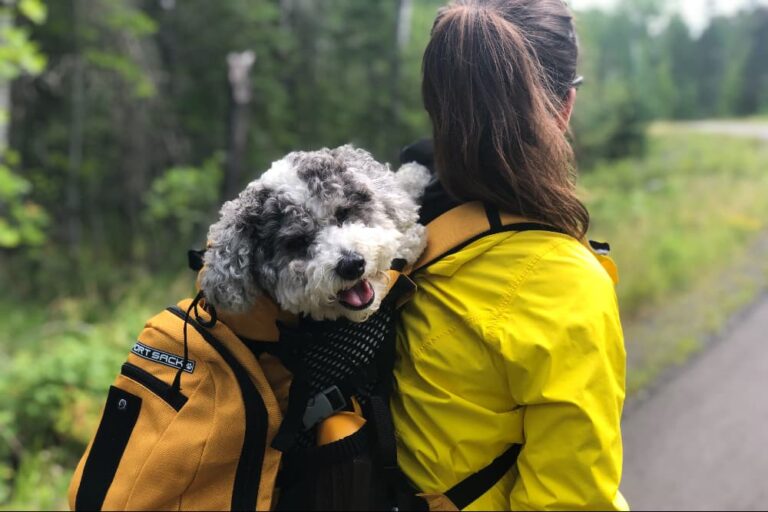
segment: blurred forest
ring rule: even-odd
[[[200,242],[217,206],[284,153],[295,149],[337,145],[351,141],[371,150],[381,159],[394,161],[400,147],[430,131],[420,100],[420,59],[439,0],[395,0],[380,2],[353,0],[182,0],[3,0],[0,64],[0,106],[6,113],[0,174],[0,278],[4,288],[22,296],[47,299],[63,294],[105,293],[136,271],[162,271],[182,267],[186,248]],[[627,0],[612,12],[596,10],[577,13],[583,53],[581,72],[586,78],[574,124],[575,144],[584,171],[599,161],[643,152],[645,126],[650,120],[752,115],[768,110],[768,9],[759,9],[728,18],[715,18],[705,31],[695,37],[680,17],[662,17],[664,2]]]
[[[107,387],[144,320],[157,308],[189,292],[193,277],[186,270],[186,249],[200,246],[219,206],[286,152],[354,142],[393,164],[402,146],[431,132],[420,98],[420,59],[440,0],[0,0],[0,281],[4,319],[0,329],[0,475],[0,507],[60,508],[70,470],[93,431]],[[715,17],[701,33],[695,33],[660,0],[621,0],[615,9],[577,12],[583,54],[580,73],[585,76],[573,125],[573,139],[597,231],[610,235],[624,251],[626,279],[620,294],[625,310],[634,311],[696,278],[696,266],[721,262],[724,254],[764,225],[752,219],[768,218],[765,148],[745,140],[728,144],[672,133],[648,136],[647,125],[656,121],[768,115],[768,8],[756,6],[729,17]],[[739,197],[723,216],[719,195]]]

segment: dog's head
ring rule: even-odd
[[[317,320],[345,317],[353,321],[363,321],[377,310],[388,283],[387,271],[395,258],[404,258],[411,264],[423,247],[423,227],[417,224],[418,208],[413,196],[404,190],[388,167],[374,160],[368,152],[344,145],[338,149],[291,153],[276,163],[259,179],[253,182],[236,199],[225,204],[221,211],[221,218],[209,231],[209,244],[200,283],[208,301],[216,307],[231,311],[245,311],[262,294],[270,295],[285,311],[310,316]]]

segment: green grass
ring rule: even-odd
[[[635,396],[650,386],[665,372],[684,363],[724,331],[733,315],[751,303],[768,285],[768,200],[768,144],[758,141],[684,132],[671,125],[657,125],[652,131],[649,154],[642,160],[632,160],[600,166],[585,173],[582,184],[593,218],[592,238],[610,240],[621,276],[618,292],[624,323],[628,356],[628,393]]]
[[[629,394],[634,397],[640,396],[664,374],[687,362],[690,357],[708,346],[711,342],[725,338],[740,317],[739,313],[752,304],[758,296],[768,290],[768,233],[762,233],[751,243],[733,250],[734,254],[725,262],[708,273],[702,275],[683,292],[672,294],[658,304],[645,307],[633,317],[624,322],[629,368],[627,384]]]
[[[768,281],[768,236],[758,244],[768,225],[768,147],[765,143],[685,133],[670,125],[654,128],[648,158],[601,165],[584,172],[582,192],[593,215],[592,238],[610,240],[622,277],[618,290],[624,319],[629,360],[628,388],[633,394],[651,385],[666,368],[681,364],[705,346],[712,335],[725,328],[733,313],[748,305]],[[190,293],[192,278],[187,272],[176,278],[147,278],[110,289],[108,302],[99,297],[62,298],[50,304],[20,304],[0,299],[3,316],[0,331],[0,431],[0,509],[54,509],[66,507],[66,490],[72,469],[96,426],[104,395],[146,319],[173,301]]]
[[[593,215],[592,237],[612,242],[622,278],[618,291],[624,312],[631,317],[642,308],[658,303],[670,295],[685,291],[703,275],[723,264],[767,226],[768,210],[768,144],[744,139],[732,139],[708,135],[669,132],[651,137],[649,156],[642,161],[632,160],[600,166],[586,173],[582,181],[588,205]]]

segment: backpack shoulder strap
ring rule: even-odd
[[[504,475],[515,465],[523,445],[517,444],[513,444],[509,449],[484,468],[466,478],[444,493],[445,496],[455,505],[458,510],[462,510],[482,496],[499,482]]]
[[[503,232],[544,231],[565,234],[563,230],[550,225],[529,220],[519,216],[502,212],[478,201],[461,204],[441,215],[427,225],[427,245],[419,260],[405,273],[413,274],[487,236]],[[603,267],[616,285],[620,281],[616,264],[610,256],[610,244],[586,240],[579,240],[593,255]]]
[[[560,229],[541,223],[531,221],[522,217],[502,212],[478,201],[461,204],[443,214],[428,224],[427,229],[427,246],[424,252],[413,268],[412,273],[423,269],[449,255],[457,252],[474,242],[487,236],[503,232],[536,230],[563,233]]]

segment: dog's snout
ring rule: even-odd
[[[349,253],[342,256],[337,265],[335,271],[340,277],[346,280],[355,280],[359,278],[364,274],[366,262],[362,256],[356,253]]]

